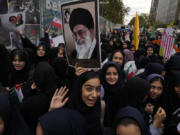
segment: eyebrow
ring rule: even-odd
[[[96,87],[100,87],[100,85],[98,86],[94,86],[87,84],[85,84],[85,86]]]

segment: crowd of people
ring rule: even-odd
[[[65,53],[65,44],[60,43],[58,47],[51,47],[48,35],[46,32],[45,37],[40,39],[39,45],[32,44],[28,38],[24,36],[23,32],[19,30],[23,45],[23,49],[16,49],[12,51],[8,51],[3,45],[0,45],[0,124],[0,135],[92,135],[178,135],[180,131],[180,53],[175,53],[169,60],[159,55],[160,45],[155,41],[161,38],[161,33],[156,33],[156,39],[152,39],[149,32],[141,33],[139,47],[138,51],[131,43],[132,39],[132,31],[124,31],[120,32],[116,31],[106,34],[101,34],[101,46],[102,68],[98,69],[89,70],[83,67],[79,67],[77,62],[74,68],[68,66],[67,59]],[[129,33],[129,41],[125,40],[125,35]]]

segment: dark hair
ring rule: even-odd
[[[148,82],[152,83],[156,81],[159,81],[162,85],[163,87],[164,85],[164,81],[160,76],[159,78],[158,76],[153,78]]]
[[[14,17],[15,19],[16,17],[16,16],[10,16],[9,19],[10,23]]]
[[[82,74],[83,78],[82,76],[81,87],[82,89],[82,85],[87,81],[91,79],[98,78],[100,80],[99,76],[96,72],[90,71],[85,74]],[[80,77],[81,77],[81,76],[80,75]]]
[[[41,47],[43,47],[43,49],[46,53],[47,51],[47,49],[45,45],[42,44],[38,46],[37,49],[37,50]]]
[[[16,49],[18,50],[14,50],[11,55],[11,61],[13,61],[16,56],[18,56],[20,61],[23,61],[27,63],[29,59],[29,56],[27,51],[23,49]]]
[[[58,47],[62,46],[65,47],[65,44],[64,43],[60,43],[59,42]]]
[[[152,48],[154,52],[154,47],[152,45],[148,45],[146,48],[146,52],[148,48]]]
[[[134,125],[138,127],[140,131],[141,131],[137,122],[135,122],[137,121],[132,118],[125,117],[127,118],[123,118],[118,121],[116,127],[119,125],[127,126],[132,125]]]
[[[69,10],[66,10],[65,13],[66,15],[67,13],[70,14]]]
[[[114,50],[109,59],[111,61],[112,61],[114,54],[118,52],[122,54],[123,56],[123,64],[124,62],[124,56],[125,56],[123,51],[119,50]]]
[[[81,8],[77,8],[73,10],[70,16],[69,26],[70,26],[71,31],[73,31],[74,26],[78,25],[79,24],[85,25],[88,29],[94,28],[94,23],[93,18],[91,14],[87,9]]]
[[[123,63],[121,67],[122,69],[124,67],[125,55],[123,51],[119,50],[114,50],[112,54],[110,55],[109,60],[110,61],[112,61],[113,57],[114,57],[115,53],[119,52],[120,53],[123,55]]]

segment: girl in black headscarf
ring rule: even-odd
[[[67,101],[69,99],[68,103],[67,103],[66,107],[69,108],[76,110],[82,114],[85,118],[87,125],[87,131],[86,135],[101,135],[101,130],[100,119],[101,111],[100,92],[100,80],[97,73],[93,72],[84,72],[84,73],[80,75],[74,83],[74,84],[70,97],[65,99],[64,98],[67,92],[62,89],[58,92],[56,91],[52,99],[49,111],[50,110],[64,106],[64,105]]]
[[[46,114],[39,118],[39,123],[36,131],[37,135],[86,135],[85,132],[85,121],[83,117],[82,117],[80,113],[74,110],[62,108],[60,108],[55,110],[54,110]]]
[[[137,76],[141,78],[145,79],[148,75],[153,74],[165,75],[165,69],[164,65],[163,65],[159,63],[150,63],[146,65],[145,68],[144,72],[138,75]]]
[[[110,56],[109,61],[116,62],[118,65],[119,63],[119,65],[121,68],[122,70],[124,67],[124,61],[125,57],[123,52],[120,50],[115,50],[115,52],[114,50]]]
[[[4,95],[0,95],[0,126],[1,124],[0,129],[0,135],[33,135],[32,133],[26,124],[21,115],[16,109],[15,107],[10,101],[8,97]]]
[[[104,126],[109,126],[111,125],[114,113],[113,111],[114,109],[112,102],[112,99],[114,95],[122,93],[121,92],[121,88],[123,87],[124,83],[123,76],[123,72],[122,72],[120,67],[117,63],[113,62],[107,62],[103,67],[100,74],[101,78],[101,80],[104,90],[104,96],[103,100],[105,101],[106,105],[106,111],[105,115]]]
[[[180,84],[180,71],[179,71],[175,73],[173,73],[173,78],[172,89],[170,89],[169,94],[166,99],[166,102],[163,103],[166,104],[166,111],[168,115],[167,116],[167,120],[165,122],[165,133],[168,135],[172,135],[170,134],[177,135],[178,135],[180,130],[177,128],[180,121],[179,117],[180,113]]]
[[[145,79],[150,82],[151,87],[149,91],[148,95],[144,102],[144,108],[146,116],[146,122],[148,125],[152,123],[154,123],[155,112],[156,114],[158,110],[158,109],[160,106],[160,101],[162,97],[164,90],[163,91],[164,85],[164,80],[163,76],[162,76],[158,74],[151,74]],[[163,108],[162,107],[163,112],[165,112]],[[159,124],[162,125],[162,123]],[[162,127],[157,127],[160,128]]]
[[[25,96],[25,97],[22,102],[20,108],[24,118],[27,122],[31,128],[35,129],[37,124],[38,118],[40,116],[47,112],[49,107],[50,102],[54,92],[57,87],[56,77],[55,73],[53,69],[48,63],[44,62],[40,62],[37,66],[34,72],[33,78],[33,82],[29,85],[23,88],[23,92]]]
[[[146,124],[145,123],[145,122],[141,113],[138,109],[128,106],[126,107],[125,107],[121,109],[120,110],[117,114],[116,118],[115,119],[113,127],[116,133],[121,135],[122,134],[126,132],[127,133],[128,131],[129,135],[150,135],[150,132]]]
[[[24,49],[25,48],[33,49],[31,50],[33,51],[35,56],[35,60],[34,61],[36,65],[39,62],[44,61],[48,61],[49,54],[50,48],[50,44],[49,40],[48,33],[45,32],[45,37],[41,39],[40,38],[40,42],[38,46],[37,46],[30,41],[26,36],[25,38],[23,31],[19,31],[19,33],[21,37]]]
[[[135,107],[141,110],[143,106],[142,105],[144,104],[142,104],[145,98],[145,97],[149,91],[150,87],[150,86],[149,82],[143,79],[135,77],[136,78],[133,78],[127,81],[127,82],[122,90],[122,94],[120,95],[117,95],[117,98],[119,99],[119,101],[115,103],[119,104],[119,107],[117,108],[120,108],[128,105],[131,106]],[[119,98],[118,96],[120,96]]]
[[[149,91],[148,96],[145,101],[145,104],[151,104],[153,107],[150,108],[155,108],[148,113],[151,113],[152,114],[154,109],[156,108],[157,109],[160,105],[160,101],[159,103],[162,93],[163,95],[164,81],[164,77],[158,74],[149,74],[151,75],[147,76],[146,80],[150,82],[151,87]]]
[[[15,87],[16,85],[25,83],[26,82],[27,82],[30,76],[29,77],[30,69],[30,65],[28,61],[29,60],[29,56],[27,52],[23,49],[17,49],[19,50],[14,50],[11,55],[11,70],[9,74],[8,80],[8,84],[9,88]]]
[[[150,87],[150,86],[149,82],[143,79],[135,77],[136,78],[129,79],[125,85],[122,89],[122,92],[120,94],[116,94],[113,98],[113,105],[115,109],[116,107],[115,114],[118,112],[119,108],[120,109],[123,107],[127,106],[131,106],[136,108],[140,110],[143,114],[144,113],[143,102],[145,98],[149,91]]]

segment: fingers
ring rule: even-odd
[[[62,94],[62,93],[66,87],[66,86],[62,87],[58,90],[57,96],[61,96]]]
[[[64,106],[66,103],[69,99],[70,98],[65,98],[63,102],[62,103]]]
[[[55,97],[57,95],[58,91],[58,89],[56,89],[56,91],[54,93],[53,97]]]
[[[64,98],[68,92],[69,90],[70,89],[65,89],[62,94],[63,99]]]
[[[59,90],[57,89],[54,95],[62,98],[63,99],[67,93],[68,93],[69,89],[68,90],[66,86],[63,87],[62,86]]]

